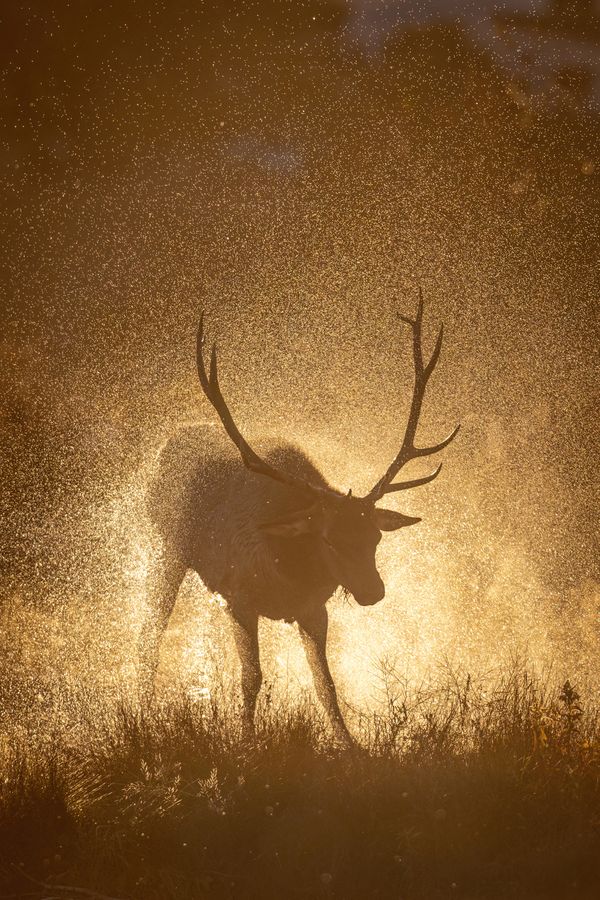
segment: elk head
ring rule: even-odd
[[[360,605],[371,605],[384,598],[385,587],[376,567],[375,553],[383,531],[392,531],[421,521],[396,511],[379,508],[375,505],[385,494],[417,487],[431,482],[440,473],[441,465],[429,475],[408,481],[394,482],[394,478],[409,461],[437,453],[451,442],[459,430],[459,425],[442,441],[432,446],[417,447],[414,442],[421,409],[427,384],[440,355],[443,332],[441,327],[431,358],[425,363],[422,350],[423,298],[420,290],[418,307],[415,319],[399,316],[412,329],[415,378],[410,412],[399,452],[384,474],[365,497],[354,497],[351,492],[346,495],[333,489],[317,485],[276,468],[255,453],[238,430],[222,395],[218,381],[216,349],[213,344],[209,372],[205,367],[203,355],[204,336],[203,321],[201,316],[197,338],[197,362],[199,379],[204,393],[217,412],[227,433],[239,450],[244,465],[250,470],[300,490],[307,496],[306,506],[260,526],[262,533],[277,538],[291,539],[300,535],[312,535],[329,575],[352,594]]]

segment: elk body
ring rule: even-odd
[[[183,429],[168,442],[161,455],[158,473],[148,492],[148,512],[164,544],[157,570],[150,574],[153,613],[147,620],[140,639],[141,690],[148,700],[152,697],[162,635],[168,623],[182,581],[189,568],[196,571],[209,591],[219,593],[226,601],[240,659],[245,723],[251,728],[262,678],[259,656],[258,617],[297,622],[311,669],[317,694],[329,717],[337,737],[346,744],[350,739],[339,706],[326,655],[328,601],[340,585],[353,595],[359,605],[372,605],[384,598],[385,587],[376,567],[376,549],[384,531],[393,531],[421,520],[398,512],[379,508],[375,505],[385,494],[420,486],[434,480],[441,467],[425,477],[397,483],[393,480],[407,462],[436,453],[448,445],[458,431],[458,425],[446,439],[430,447],[415,446],[415,436],[426,385],[439,357],[442,340],[441,330],[430,360],[424,361],[421,343],[423,304],[421,297],[415,319],[401,317],[412,329],[415,378],[411,407],[401,447],[388,470],[364,498],[345,494],[332,487],[300,449],[286,442],[252,449],[237,428],[220,390],[214,346],[208,373],[203,356],[204,334],[202,318],[198,329],[197,352],[198,373],[202,390],[220,417],[223,431],[207,425]]]

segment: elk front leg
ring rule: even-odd
[[[149,611],[142,625],[138,643],[138,685],[140,700],[147,707],[155,698],[155,679],[159,663],[160,645],[174,607],[178,592],[188,567],[175,555],[166,553],[148,575],[148,599]]]
[[[313,677],[316,693],[330,720],[336,737],[345,747],[353,746],[353,740],[344,721],[339,707],[335,685],[329,667],[326,654],[326,648],[328,624],[328,616],[326,608],[322,606],[312,611],[298,620],[299,628],[305,651]]]
[[[232,611],[231,616],[234,637],[241,665],[241,682],[243,702],[243,719],[244,729],[249,733],[254,733],[254,718],[258,694],[262,683],[262,672],[260,664],[258,638],[258,615],[247,611]]]

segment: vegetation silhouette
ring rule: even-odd
[[[77,734],[47,725],[42,735],[35,707],[19,724],[3,754],[3,777],[0,781],[0,896],[86,897],[138,900],[304,897],[359,898],[474,898],[534,900],[553,898],[595,898],[600,877],[599,784],[600,711],[594,701],[569,683],[552,685],[517,662],[494,678],[476,681],[463,671],[447,669],[424,688],[407,687],[390,669],[381,673],[388,700],[379,712],[360,715],[355,723],[361,749],[339,751],[311,697],[274,699],[262,695],[257,713],[257,739],[249,745],[228,694],[216,691],[210,701],[195,704],[183,693],[145,711],[126,697],[99,709],[93,695],[55,697],[78,720]]]

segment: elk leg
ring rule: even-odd
[[[234,637],[241,665],[241,681],[244,715],[244,727],[251,733],[254,729],[254,717],[257,699],[262,682],[262,672],[260,664],[258,638],[258,615],[239,611],[230,611]]]
[[[138,680],[140,699],[144,705],[149,705],[154,700],[156,672],[158,668],[161,642],[175,604],[179,589],[188,568],[176,555],[165,555],[164,559],[149,573],[148,580],[149,586],[148,597],[149,611],[141,629],[138,645]]]
[[[323,606],[312,611],[298,620],[301,637],[312,674],[317,696],[324,708],[331,722],[336,738],[345,746],[353,746],[353,740],[344,721],[339,707],[335,685],[329,667],[326,654],[326,647],[328,623],[327,609]]]

